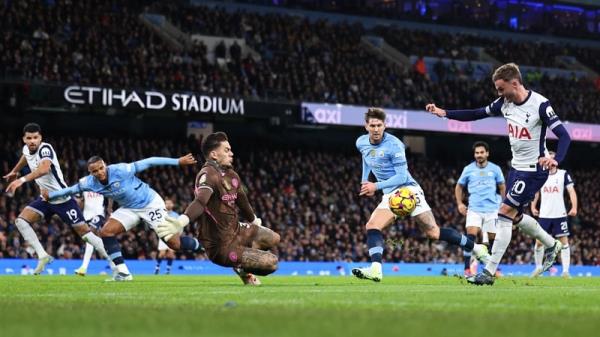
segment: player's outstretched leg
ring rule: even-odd
[[[353,275],[360,279],[367,279],[376,282],[380,282],[382,279],[382,258],[384,241],[382,232],[378,229],[372,228],[367,230],[367,245],[369,249],[369,255],[371,259],[371,266],[364,268],[353,268],[352,271]]]
[[[163,250],[160,250],[157,256],[155,270],[154,274],[157,275],[160,273],[160,267],[163,257],[164,257]]]
[[[100,236],[102,237],[102,241],[108,255],[112,261],[116,266],[117,271],[110,280],[115,281],[131,281],[133,278],[124,261],[121,251],[121,247],[116,237],[119,234],[125,231],[124,226],[117,220],[113,218],[110,218],[100,232]]]
[[[176,234],[171,237],[166,243],[169,248],[173,250],[177,251],[200,252],[205,250],[200,243],[198,239],[190,236],[185,236],[181,234]]]
[[[562,244],[561,256],[562,272],[562,277],[566,279],[570,279],[571,277],[569,272],[570,264],[570,248],[567,235],[559,238]]]
[[[268,275],[276,271],[278,266],[278,259],[276,255],[270,252],[252,248],[244,248],[242,255],[240,267],[233,269],[240,277],[245,284],[250,285],[260,285],[260,280],[254,275],[264,276]]]
[[[384,247],[384,242],[382,230],[389,226],[396,218],[394,214],[388,209],[377,208],[372,214],[366,225],[367,233],[367,245],[369,254],[371,261],[371,266],[364,268],[352,268],[352,274],[360,279],[367,279],[375,282],[379,282],[383,279],[382,266],[382,262]]]
[[[41,220],[41,215],[28,206],[21,212],[15,221],[15,225],[25,240],[35,251],[38,258],[38,264],[34,270],[34,274],[37,275],[41,273],[45,269],[46,265],[52,262],[55,259],[47,253],[43,247],[31,225],[33,223]]]
[[[84,256],[83,259],[82,264],[79,268],[75,270],[75,274],[81,276],[85,276],[87,272],[87,268],[88,268],[91,257],[94,251],[94,247],[90,243],[86,243],[85,248]]]
[[[540,241],[546,248],[544,252],[544,260],[542,268],[542,273],[550,269],[556,260],[562,249],[563,244],[559,241],[554,239],[550,234],[546,232],[534,218],[526,214],[522,214],[520,218],[515,219],[515,225],[524,233]]]
[[[534,246],[534,256],[535,268],[533,272],[531,273],[531,277],[537,277],[541,275],[542,273],[542,267],[544,251],[544,247],[542,243],[537,240]]]
[[[245,223],[240,223],[240,236],[243,243],[246,247],[256,250],[267,251],[272,248],[277,246],[280,241],[280,235],[268,228],[260,225],[256,225]],[[259,279],[253,273],[250,269],[238,267],[237,268],[233,268],[235,273],[237,274],[245,285],[260,285],[261,283]],[[256,275],[262,275],[262,273]],[[253,254],[249,252],[248,254]],[[270,253],[268,254],[275,255]]]
[[[464,251],[471,252],[481,263],[487,263],[490,257],[488,253],[487,248],[485,245],[476,244],[473,240],[466,236],[451,228],[441,228],[437,225],[432,212],[428,210],[414,217],[420,228],[430,239],[444,241],[454,245],[460,246]]]
[[[167,261],[167,265],[165,274],[168,275],[171,273],[172,266],[175,256],[174,252],[171,250],[167,250],[166,255]]]
[[[467,277],[472,276],[473,273],[471,269],[472,259],[472,251],[468,251],[463,249],[464,265],[464,276]],[[475,243],[476,239],[476,235],[474,234],[467,234],[467,238]],[[467,227],[468,232],[471,227]]]
[[[257,228],[256,234],[252,239],[252,248],[263,250],[268,250],[278,245],[280,241],[280,235],[272,230],[266,227],[262,226],[256,226]]]
[[[94,233],[86,223],[82,223],[82,224],[72,227],[84,241],[92,246],[99,254],[103,258],[107,260],[114,274],[118,271],[116,265],[109,256],[106,250],[102,239]]]

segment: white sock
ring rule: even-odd
[[[371,268],[373,270],[381,270],[382,268],[382,264],[378,262],[373,262],[372,261],[370,269]]]
[[[489,237],[487,232],[483,231],[482,232],[482,243],[487,244],[489,244]]]
[[[92,245],[95,249],[99,253],[101,257],[111,262],[113,262],[112,261],[107,254],[106,250],[105,249],[101,238],[96,235],[92,232],[89,232],[82,236],[82,239]]]
[[[27,243],[28,243],[32,246],[36,253],[39,260],[40,259],[46,257],[49,255],[45,250],[39,240],[36,234],[31,226],[27,221],[19,217],[15,220],[15,224],[21,234]]]
[[[542,242],[544,246],[548,248],[553,246],[556,240],[542,228],[536,220],[527,214],[523,214],[522,219],[516,226],[520,228],[520,230],[531,237],[535,238]]]
[[[131,274],[130,273],[128,269],[128,268],[125,263],[121,263],[123,264],[116,265],[117,271],[121,273],[127,274]]]
[[[94,247],[89,243],[86,243],[86,245],[83,259],[81,267],[82,268],[87,270],[91,258],[94,251]]]
[[[503,256],[511,240],[512,236],[512,222],[511,220],[501,216],[499,216],[497,220],[497,232],[492,249],[491,258],[484,268],[494,276]]]
[[[538,269],[542,269],[542,266],[544,254],[544,247],[543,245],[539,245],[538,247],[537,243],[534,248],[534,254],[535,268]]]
[[[561,260],[563,273],[569,273],[570,261],[570,246],[567,244],[562,248],[561,253]]]

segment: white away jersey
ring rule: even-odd
[[[485,108],[488,115],[501,115],[507,120],[508,131],[512,153],[512,167],[517,170],[522,171],[537,171],[536,167],[539,157],[548,156],[548,152],[546,146],[546,136],[547,128],[552,129],[561,124],[561,122],[553,110],[547,98],[535,92],[530,90],[528,95],[524,102],[518,104],[511,102],[507,102],[501,97]]]
[[[105,216],[104,205],[104,196],[98,193],[93,192],[89,191],[83,191],[84,206],[83,213],[85,221],[88,221],[92,219],[96,216]]]
[[[32,172],[37,169],[42,160],[51,160],[51,168],[50,172],[36,179],[35,180],[36,184],[41,188],[47,189],[49,191],[56,191],[67,187],[65,182],[63,176],[57,156],[54,150],[50,144],[42,142],[35,153],[30,154],[27,144],[23,148],[22,153],[27,161],[29,167]],[[53,204],[59,204],[71,199],[68,197],[58,198],[50,202]]]
[[[546,182],[540,190],[541,201],[539,218],[562,218],[567,216],[564,198],[564,191],[567,186],[575,185],[569,174],[564,170],[558,169],[556,173],[550,174]]]

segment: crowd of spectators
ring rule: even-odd
[[[0,76],[6,78],[16,77],[22,79],[57,83],[190,91],[249,98],[340,103],[388,107],[419,109],[432,100],[447,108],[486,106],[496,95],[489,79],[477,80],[470,78],[469,67],[464,71],[447,64],[426,70],[444,74],[441,81],[436,81],[414,68],[395,64],[374,55],[361,44],[361,36],[370,33],[361,24],[333,23],[280,14],[261,14],[239,11],[231,13],[219,8],[195,7],[189,8],[167,3],[103,1],[78,1],[60,0],[51,5],[41,1],[3,2],[0,6],[0,26],[4,32],[0,49]],[[434,34],[430,32],[389,29],[375,29],[401,51],[410,55],[476,60],[478,45],[502,62],[513,61],[523,64],[533,63],[539,66],[556,66],[554,55],[572,54],[592,62],[591,66],[600,69],[593,49],[562,46],[553,50],[550,44],[533,45],[522,42],[510,42],[514,48],[499,48],[497,42],[488,38],[466,35]],[[539,75],[525,85],[548,96],[562,119],[596,123],[600,113],[600,90],[591,79],[562,79]],[[185,32],[244,38],[246,43],[260,54],[260,60],[241,55],[238,45],[231,46],[226,67],[207,61],[207,47],[200,42],[189,49],[177,50],[170,47],[139,20],[139,13],[158,12]],[[224,45],[218,44],[216,56],[227,56]]]
[[[351,14],[363,16],[371,16],[429,23],[531,33],[580,38],[597,38],[600,34],[599,29],[594,26],[590,27],[587,22],[596,17],[594,10],[586,6],[566,8],[553,8],[551,3],[545,2],[546,6],[541,2],[504,2],[480,0],[454,1],[417,1],[407,0],[373,1],[369,2],[359,1],[282,0],[278,1],[260,0],[236,0],[236,2],[251,3],[263,5],[282,6],[293,8]],[[587,13],[582,9],[587,8]]]
[[[317,151],[307,148],[265,145],[253,146],[238,144],[233,140],[236,154],[235,167],[249,191],[249,197],[257,215],[263,219],[263,225],[272,228],[282,236],[276,251],[282,261],[368,261],[368,256],[364,225],[378,202],[377,198],[358,198],[361,159],[357,153],[341,151]],[[129,162],[155,155],[177,157],[188,152],[198,153],[198,142],[191,138],[187,141],[77,138],[50,138],[57,153],[67,183],[72,183],[86,174],[86,159],[93,154],[101,155],[108,163]],[[579,215],[571,220],[572,229],[571,244],[573,264],[600,265],[600,216],[597,211],[600,207],[600,195],[595,183],[600,179],[600,170],[582,168],[571,171],[579,197]],[[423,157],[409,154],[409,169],[422,188],[440,226],[452,226],[463,231],[465,218],[457,212],[453,191],[456,181],[465,163],[446,163]],[[395,223],[385,235],[387,241],[384,260],[398,262],[421,262],[460,263],[463,255],[459,249],[427,240],[411,219],[404,219]],[[13,199],[0,193],[0,258],[21,257],[32,257],[33,253],[15,228],[14,221],[20,210],[39,195],[36,184],[30,183],[20,188]],[[164,197],[174,199],[177,211],[182,212],[193,197],[192,187],[197,168],[164,167],[153,168],[140,174],[141,178]],[[70,228],[55,217],[33,225],[47,251],[58,258],[80,258],[85,245]],[[120,237],[125,258],[150,259],[154,257],[157,243],[156,235],[142,225]],[[503,261],[513,263],[531,263],[533,241],[517,232]],[[17,161],[22,145],[19,139],[0,134],[0,170],[7,173]],[[205,259],[204,254],[188,255],[177,253],[180,259]],[[188,232],[196,235],[196,229],[190,226]],[[4,189],[6,184],[1,182],[0,189]]]
[[[230,13],[222,9],[202,7],[186,8],[185,12],[178,6],[162,5],[154,8],[189,33],[232,36],[243,38],[263,56],[263,69],[270,70],[269,84],[259,86],[267,91],[259,90],[259,96],[277,97],[295,100],[334,102],[388,107],[420,109],[427,102],[433,100],[449,108],[485,106],[496,95],[489,79],[474,80],[469,72],[440,62],[440,66],[430,70],[445,74],[440,82],[436,82],[413,69],[390,64],[369,54],[360,44],[360,36],[367,33],[361,25],[333,24],[323,21],[311,22],[307,19],[274,14],[264,15],[241,11]],[[546,43],[531,44],[526,42],[508,41],[509,47],[500,47],[496,40],[486,37],[463,34],[450,34],[377,27],[374,31],[406,55],[415,55],[457,59],[478,60],[477,46],[504,62],[516,61],[520,64],[534,64],[538,66],[562,67],[553,56],[573,53],[588,54],[590,49],[562,46]],[[525,77],[527,86],[550,97],[555,109],[564,120],[596,122],[600,111],[600,89],[591,78],[564,78],[552,77],[533,71]]]

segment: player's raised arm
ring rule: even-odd
[[[13,194],[16,189],[26,182],[32,181],[36,179],[49,173],[51,169],[52,162],[50,157],[42,157],[39,165],[37,169],[30,173],[16,180],[12,181],[6,189],[6,194]]]
[[[439,117],[446,117],[450,119],[462,121],[472,121],[481,119],[489,117],[494,115],[498,115],[501,113],[500,109],[503,103],[503,98],[499,98],[488,106],[480,108],[475,109],[457,110],[445,110],[438,107],[433,103],[427,104],[425,110]]]
[[[152,157],[137,161],[133,163],[136,172],[140,172],[154,166],[179,166],[192,165],[197,163],[196,159],[194,158],[192,154],[188,154],[179,158],[156,157]]]
[[[54,199],[77,194],[82,193],[83,191],[79,183],[78,183],[69,187],[61,189],[56,191],[48,192],[47,190],[43,189],[41,191],[42,196],[45,200],[49,201],[54,200]]]
[[[539,158],[539,164],[543,167],[548,167],[557,166],[565,159],[571,140],[571,138],[568,132],[556,114],[548,101],[539,105],[539,115],[543,122],[558,138],[558,144],[556,154],[554,158],[544,157]]]

